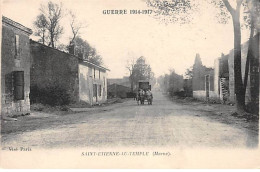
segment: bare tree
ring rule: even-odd
[[[40,10],[41,14],[40,15],[45,17],[47,22],[47,27],[46,27],[48,31],[49,42],[48,46],[55,48],[55,45],[58,40],[62,34],[63,32],[63,28],[60,24],[60,20],[62,19],[63,15],[63,8],[62,4],[57,4],[50,1],[49,1],[47,5],[48,6],[41,4]]]
[[[131,85],[131,91],[133,92],[134,81],[132,77],[132,71],[133,71],[136,60],[136,58],[132,57],[132,58],[127,60],[126,69],[128,69],[129,73],[129,78]]]
[[[70,19],[70,25],[72,33],[73,34],[71,39],[70,44],[73,42],[74,42],[75,38],[80,34],[80,30],[86,27],[86,26],[82,24],[84,23],[79,22],[75,14],[76,13],[74,13],[71,11],[69,11]]]
[[[33,24],[34,24],[35,30],[34,34],[35,36],[39,36],[40,37],[39,42],[43,43],[45,45],[46,42],[48,38],[47,31],[48,27],[47,29],[48,23],[46,18],[43,14],[39,14],[41,15],[38,15],[36,19]]]

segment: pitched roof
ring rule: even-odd
[[[85,65],[84,64],[93,66],[103,70],[111,71],[110,70],[102,66],[98,65],[95,64],[87,60],[83,60],[83,61],[79,63],[81,64]]]
[[[16,28],[26,33],[27,35],[31,35],[33,33],[31,29],[26,27],[21,24],[10,19],[4,16],[2,16],[2,22],[6,24]]]

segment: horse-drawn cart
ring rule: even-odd
[[[145,101],[149,102],[148,103],[148,105],[152,105],[153,97],[152,93],[151,92],[151,85],[149,85],[149,81],[140,80],[139,82],[139,86],[137,96],[137,102],[138,106],[140,104],[144,104]]]

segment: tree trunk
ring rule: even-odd
[[[248,79],[249,69],[251,61],[252,51],[252,41],[254,33],[254,27],[252,23],[251,25],[250,36],[248,46],[248,50],[246,62],[245,72],[244,81],[244,89],[246,90]]]
[[[45,46],[45,35],[43,31],[43,36],[42,41],[43,39],[43,43]]]
[[[49,33],[51,34],[51,44],[52,48],[55,48],[54,43],[54,37],[53,33]]]
[[[234,72],[235,86],[236,104],[237,111],[239,111],[240,112],[245,110],[245,89],[243,85],[242,79],[241,64],[241,36],[240,17],[240,8],[237,8],[232,15],[234,31]]]

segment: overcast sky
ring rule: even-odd
[[[233,48],[233,28],[231,22],[225,25],[217,23],[213,12],[217,10],[201,0],[200,12],[199,17],[195,17],[193,24],[185,25],[181,25],[172,23],[166,25],[153,17],[148,15],[103,15],[102,11],[108,9],[148,9],[144,1],[140,0],[62,0],[64,7],[75,12],[79,20],[87,24],[89,26],[80,32],[80,36],[89,42],[92,46],[96,48],[99,54],[103,57],[104,65],[110,69],[109,78],[118,78],[129,75],[125,67],[127,59],[144,56],[157,77],[168,72],[173,67],[178,74],[184,74],[186,69],[193,65],[196,53],[200,53],[203,64],[212,68],[215,60],[222,52],[226,53]],[[39,8],[41,3],[47,3],[47,1],[27,0],[3,0],[3,4],[2,9],[3,15],[28,27],[33,29],[33,22],[39,13]],[[69,27],[68,19],[66,17],[62,22],[65,28],[65,32],[62,37],[61,42],[67,44],[71,35],[71,31]],[[248,31],[244,30],[242,36],[242,42],[248,40]],[[37,40],[33,36],[31,38]]]

